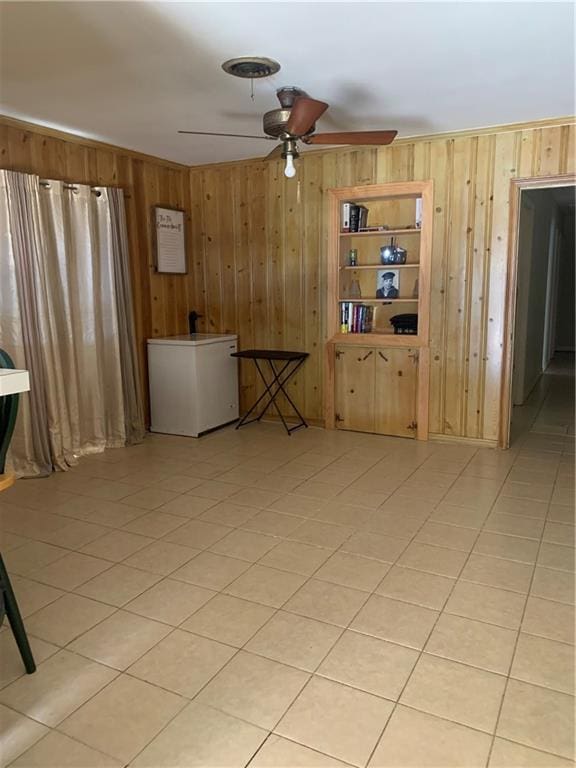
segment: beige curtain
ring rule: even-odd
[[[12,440],[9,461],[11,466],[18,474],[34,475],[51,473],[52,469],[45,391],[46,387],[44,362],[41,352],[38,299],[35,275],[41,263],[44,249],[40,212],[38,177],[7,171],[0,171],[0,346],[9,353],[16,367],[29,370],[33,385],[29,394],[20,398],[18,419]]]
[[[100,192],[107,203],[110,219],[111,236],[110,240],[112,253],[115,288],[114,295],[119,327],[120,361],[122,373],[126,442],[130,444],[142,441],[144,434],[144,413],[141,392],[137,354],[131,283],[129,268],[129,254],[124,197],[122,190],[115,188],[101,188]]]
[[[51,466],[65,469],[81,455],[123,445],[141,439],[144,433],[139,383],[135,357],[132,303],[128,278],[128,254],[122,194],[120,190],[92,189],[83,185],[71,186],[58,181],[42,181],[32,176],[34,189],[30,193],[30,208],[37,206],[36,219],[39,223],[40,237],[35,253],[22,249],[15,235],[11,186],[21,180],[12,178],[4,171],[7,194],[8,225],[7,272],[13,275],[12,282],[17,282],[25,264],[28,269],[22,281],[26,287],[26,299],[16,302],[12,291],[9,306],[2,303],[0,345],[12,355],[11,337],[4,338],[4,314],[10,315],[8,326],[24,325],[22,308],[34,293],[37,333],[36,340],[23,341],[25,367],[30,368],[33,388],[39,390],[29,362],[36,356],[43,361],[43,389]],[[46,467],[39,457],[31,437],[37,425],[31,413],[30,419],[19,419],[13,451],[15,469],[21,474],[45,474]]]

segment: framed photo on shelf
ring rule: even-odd
[[[155,257],[155,265],[157,273],[187,274],[187,269],[185,234],[185,214],[183,210],[156,205],[153,209],[153,230]]]
[[[381,299],[394,299],[399,298],[399,270],[389,269],[383,269],[376,272],[376,298]]]

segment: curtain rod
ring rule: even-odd
[[[74,184],[63,182],[63,189],[70,189],[74,191],[78,191],[79,186]],[[44,188],[50,188],[51,186],[50,182],[45,180],[40,180],[39,185]],[[91,193],[100,196],[101,192],[100,188],[96,187],[90,187]],[[132,197],[124,191],[124,197],[128,199]]]

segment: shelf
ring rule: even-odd
[[[347,266],[347,265],[340,267],[340,270],[380,270],[393,269],[414,268],[418,269],[420,265],[419,263],[411,263],[409,264],[404,264],[386,265],[382,264],[376,265]]]
[[[419,299],[417,298],[398,298],[394,299],[378,298],[342,298],[338,299],[338,303],[377,304],[406,303],[418,303]]]
[[[350,333],[335,333],[328,341],[332,344],[346,344],[373,347],[394,347],[415,348],[424,346],[423,340],[419,335],[409,334],[395,334],[392,329],[390,332]]]
[[[413,228],[394,229],[365,232],[340,232],[340,237],[355,237],[379,236],[400,235],[417,234],[421,234],[421,229],[415,227]]]

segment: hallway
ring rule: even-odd
[[[513,408],[511,434],[511,450],[518,450],[531,433],[557,437],[560,442],[569,443],[574,440],[575,409],[575,358],[573,352],[557,352],[524,404]]]

